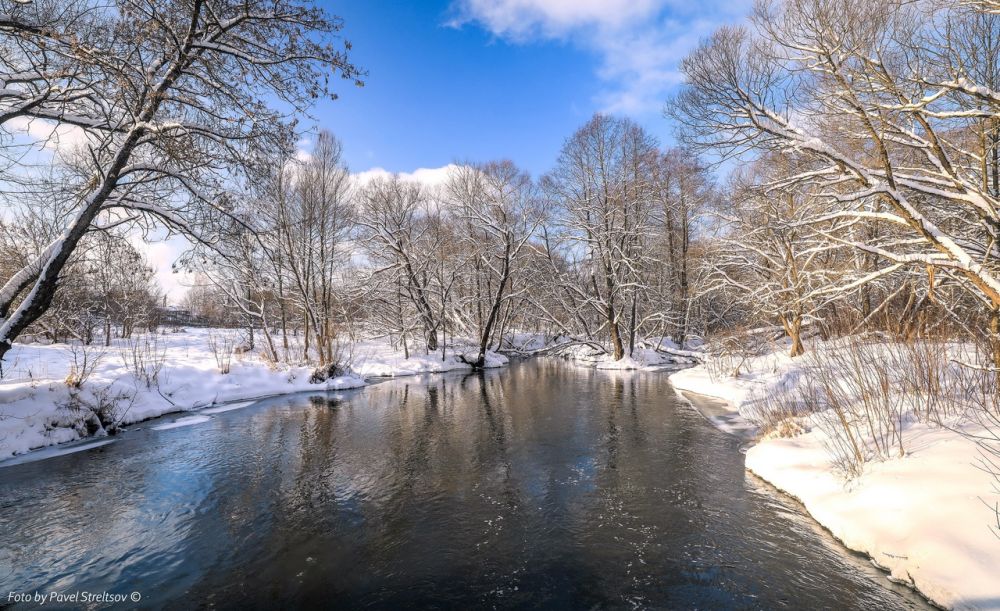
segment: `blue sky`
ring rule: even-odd
[[[356,89],[347,82],[337,83],[341,99],[320,104],[315,113],[318,124],[334,132],[344,143],[348,163],[354,172],[377,168],[401,172],[440,167],[456,161],[509,158],[537,177],[552,165],[565,138],[598,110],[633,117],[664,142],[670,142],[670,126],[662,114],[663,101],[681,79],[675,67],[683,55],[720,24],[740,20],[748,9],[748,0],[691,2],[679,0],[350,0],[321,2],[327,9],[345,19],[344,35],[354,44],[353,60],[369,72],[365,88]]]

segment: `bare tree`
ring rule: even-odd
[[[327,84],[330,73],[357,80],[360,72],[348,62],[345,52],[334,47],[342,21],[294,0],[279,0],[264,7],[234,0],[194,0],[180,5],[170,0],[123,0],[114,4],[66,2],[53,4],[55,16],[77,6],[86,17],[68,34],[45,26],[32,11],[12,11],[0,20],[0,32],[5,48],[44,46],[59,56],[58,75],[65,74],[61,64],[69,65],[67,86],[87,92],[52,112],[45,105],[24,107],[23,99],[30,94],[28,85],[1,101],[19,115],[79,126],[87,135],[82,157],[89,160],[71,191],[75,207],[59,235],[0,288],[0,358],[19,334],[49,308],[64,268],[83,236],[97,223],[160,223],[205,244],[216,240],[214,218],[233,217],[238,203],[218,195],[234,182],[254,179],[262,151],[280,149],[291,139],[290,123],[281,111],[273,109],[275,99],[294,112],[302,111],[318,96],[332,95]],[[16,59],[0,73],[0,80],[9,84],[24,67]],[[49,70],[49,65],[29,69]]]
[[[303,314],[306,339],[305,350],[308,359],[310,331],[319,361],[324,363],[333,356],[336,331],[334,317],[337,312],[336,285],[350,255],[345,246],[355,225],[350,175],[342,160],[342,146],[331,133],[323,131],[319,135],[316,145],[305,162],[281,171],[289,175],[274,186],[277,191],[270,196],[269,206],[273,221],[275,250],[288,277],[287,288],[295,296],[292,300]]]
[[[391,275],[406,297],[422,324],[426,351],[438,350],[438,333],[442,326],[443,303],[440,299],[445,293],[445,287],[435,286],[437,267],[434,260],[440,246],[437,242],[440,235],[434,231],[432,215],[428,215],[428,198],[419,184],[405,181],[397,176],[389,178],[376,178],[362,189],[359,196],[360,214],[359,222],[367,254],[375,266],[374,275]]]
[[[564,281],[574,303],[595,310],[602,318],[602,327],[610,339],[614,358],[620,359],[634,348],[641,295],[645,288],[640,272],[647,254],[645,247],[651,226],[651,169],[657,154],[653,139],[632,121],[597,115],[567,141],[559,157],[555,170],[544,178],[544,189],[560,210],[558,220],[569,258],[581,257],[587,274],[583,285],[567,275]]]
[[[692,295],[692,268],[694,264],[692,248],[696,227],[716,198],[714,181],[707,167],[692,152],[673,148],[658,156],[658,162],[653,164],[652,190],[655,202],[651,217],[655,225],[656,238],[652,244],[657,262],[647,274],[649,283],[655,285],[655,298],[664,310],[666,322],[673,331],[673,341],[683,347],[690,331],[693,304]]]
[[[536,188],[530,177],[508,160],[475,165],[463,165],[453,171],[446,186],[447,198],[460,208],[462,218],[466,223],[463,241],[472,268],[474,292],[469,296],[475,311],[475,317],[479,342],[478,353],[471,365],[480,369],[485,361],[485,353],[491,346],[505,305],[518,295],[512,289],[518,261],[541,219]]]
[[[809,193],[773,192],[759,185],[768,181],[768,169],[758,167],[737,174],[729,185],[730,203],[723,212],[724,225],[711,257],[712,271],[709,277],[709,287],[724,290],[728,299],[742,303],[745,311],[752,313],[752,321],[777,322],[791,341],[790,356],[799,356],[805,351],[802,339],[803,325],[815,316],[831,297],[851,289],[837,285],[843,266],[832,258],[844,245],[828,240],[810,220],[822,214],[821,202]],[[766,164],[780,167],[780,163],[770,160]]]
[[[760,1],[754,13],[757,35],[745,28],[723,27],[682,63],[688,83],[669,111],[683,124],[687,144],[739,156],[749,151],[795,151],[809,160],[806,171],[781,179],[784,189],[809,189],[836,205],[815,220],[823,223],[833,218],[871,225],[873,230],[835,238],[855,249],[899,265],[934,271],[929,277],[948,278],[965,288],[990,312],[995,361],[1000,366],[1000,282],[997,265],[998,199],[990,181],[993,137],[982,137],[997,118],[1000,98],[989,82],[996,70],[980,70],[985,59],[973,48],[994,48],[1000,21],[980,6],[960,5],[943,6],[934,2],[865,2],[858,0]],[[958,44],[954,32],[975,33],[982,45]],[[887,241],[885,227],[894,228]]]

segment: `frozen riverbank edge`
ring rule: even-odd
[[[819,428],[812,428],[797,436],[757,439],[754,427],[742,413],[760,392],[800,382],[802,373],[784,355],[770,355],[766,374],[733,379],[714,379],[703,365],[672,373],[669,378],[677,393],[711,423],[747,442],[746,467],[751,473],[799,502],[815,521],[851,550],[864,554],[892,580],[909,585],[935,605],[949,609],[1000,609],[1000,540],[990,528],[993,504],[1000,499],[988,474],[977,467],[978,446],[954,429],[911,423],[903,433],[909,450],[905,457],[869,463],[862,475],[847,482],[834,468]]]
[[[91,371],[78,389],[66,383],[83,358],[68,345],[16,344],[5,360],[4,378],[0,381],[0,467],[23,462],[23,455],[66,443],[106,436],[104,429],[94,430],[93,407],[101,405],[115,411],[115,419],[122,428],[171,414],[191,414],[222,406],[250,403],[272,397],[307,392],[321,392],[361,388],[385,378],[470,370],[468,348],[447,351],[443,359],[441,353],[404,357],[384,341],[366,341],[351,345],[351,372],[319,383],[310,383],[314,367],[268,364],[254,354],[226,356],[229,373],[220,373],[219,354],[210,347],[209,335],[217,330],[188,329],[183,332],[159,335],[151,352],[162,355],[155,382],[149,385],[130,362],[130,348],[120,342],[108,348],[88,347]],[[505,356],[488,351],[486,368],[504,367],[509,361]]]

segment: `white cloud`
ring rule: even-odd
[[[172,267],[184,251],[190,248],[188,240],[181,236],[174,236],[169,238],[152,241],[147,241],[140,236],[136,235],[131,238],[133,244],[139,252],[143,253],[149,265],[154,271],[154,280],[166,295],[168,304],[177,304],[181,302],[194,281],[193,274],[179,270],[175,273]]]
[[[497,36],[513,39],[520,39],[537,36],[560,37],[577,28],[597,25],[603,28],[616,28],[655,13],[663,5],[663,0],[458,0],[454,6],[457,16],[451,23],[456,26],[474,20]]]
[[[567,40],[597,55],[599,59],[597,74],[605,86],[595,100],[601,109],[610,112],[635,114],[659,111],[671,89],[683,80],[678,68],[681,59],[718,26],[742,19],[749,9],[752,0],[454,0],[453,9],[456,16],[448,23],[456,27],[472,23],[501,38],[518,44],[538,40]]]
[[[419,168],[411,172],[400,172],[399,175],[403,180],[414,181],[429,187],[434,187],[443,184],[447,179],[449,172],[456,167],[453,163],[448,165],[436,168]],[[352,174],[358,184],[362,185],[366,184],[375,178],[388,178],[392,174],[388,171],[379,167],[375,167],[368,170]]]
[[[43,147],[52,151],[70,151],[86,143],[87,137],[86,131],[79,127],[63,124],[57,124],[50,121],[39,119],[31,119],[22,116],[13,118],[4,124],[4,128],[14,132],[19,132],[25,134]]]

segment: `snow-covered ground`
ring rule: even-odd
[[[368,378],[469,369],[450,349],[443,361],[440,352],[431,355],[413,354],[407,359],[384,341],[361,341],[348,349],[352,372],[318,384],[310,383],[312,367],[278,365],[265,362],[256,354],[236,354],[231,350],[236,343],[233,331],[189,328],[178,332],[141,336],[128,341],[116,340],[112,347],[28,344],[16,344],[4,360],[0,391],[0,460],[38,448],[106,434],[92,414],[103,409],[109,419],[125,425],[174,412],[201,410],[284,393],[362,387]],[[86,369],[92,369],[78,389],[70,386],[75,372],[82,370],[86,359]],[[505,366],[507,358],[490,352],[487,356],[487,367]],[[229,373],[220,373],[220,366],[229,366]],[[156,381],[146,382],[156,370]]]
[[[868,554],[873,562],[889,571],[891,578],[909,583],[939,605],[957,609],[1000,609],[1000,533],[994,508],[1000,500],[993,476],[981,468],[981,449],[967,436],[983,433],[979,424],[957,416],[937,424],[909,416],[903,419],[902,440],[906,455],[875,458],[865,462],[860,474],[848,478],[833,458],[830,426],[820,426],[823,413],[791,417],[792,425],[780,435],[772,432],[761,439],[747,451],[747,469],[801,501],[813,517],[849,548]],[[670,375],[675,389],[723,399],[720,408],[706,416],[724,428],[753,429],[752,422],[759,421],[764,397],[797,392],[813,375],[806,358],[790,359],[779,345],[776,352],[752,358],[742,364],[740,376],[714,375],[705,364]],[[815,350],[839,350],[844,346],[816,342]],[[892,392],[901,393],[898,380]]]
[[[504,348],[517,353],[529,355],[555,356],[576,362],[582,365],[603,370],[655,370],[670,366],[695,364],[702,357],[700,353],[680,349],[668,338],[647,338],[638,342],[632,354],[616,361],[606,350],[585,342],[577,341],[565,336],[547,336],[542,334],[524,333],[513,333],[505,335]]]

